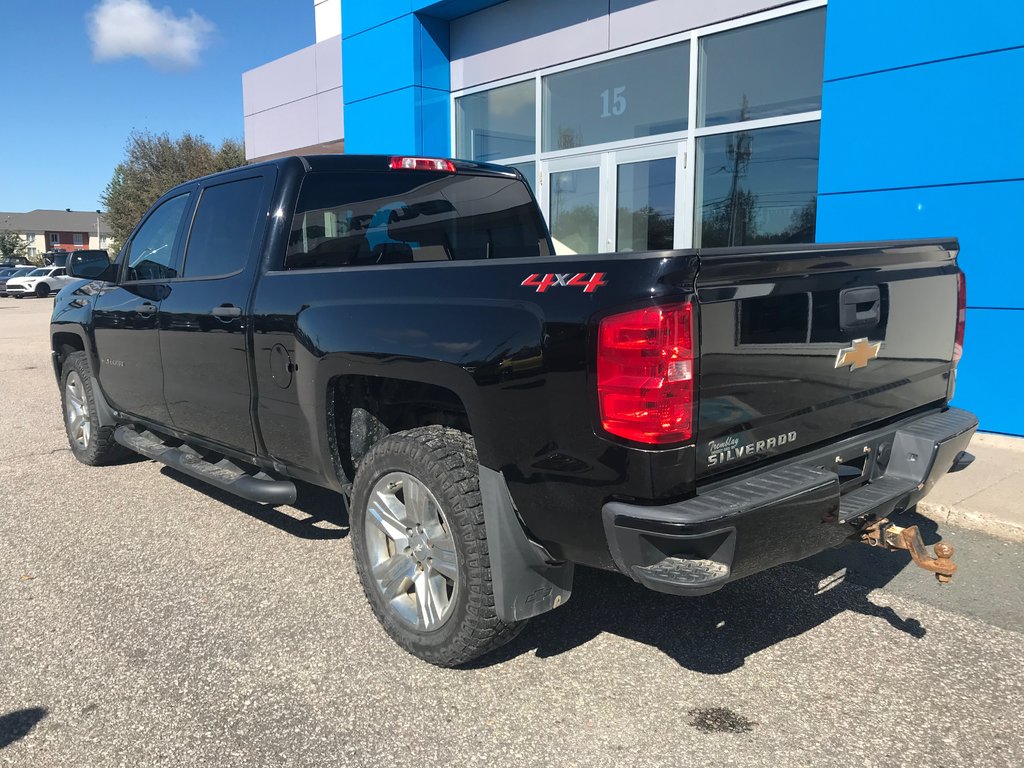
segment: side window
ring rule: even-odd
[[[130,243],[124,280],[129,281],[170,279],[178,276],[173,264],[175,240],[182,217],[188,205],[189,193],[184,193],[166,201],[152,213]]]
[[[55,277],[60,277],[65,276],[66,272],[64,268],[60,268],[53,272],[52,276]]]
[[[188,240],[183,273],[186,278],[228,275],[241,271],[249,257],[252,245],[261,224],[266,222],[261,206],[264,183],[263,177],[255,177],[209,187],[203,190]]]

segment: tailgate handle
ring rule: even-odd
[[[880,292],[878,286],[868,286],[866,287],[846,289],[840,292],[840,325],[842,330],[874,327],[880,323],[881,309]]]

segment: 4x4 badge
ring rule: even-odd
[[[866,367],[869,361],[878,357],[883,342],[872,343],[866,338],[861,338],[853,341],[852,346],[838,350],[834,368],[849,366],[851,371]]]
[[[566,273],[562,274],[531,274],[520,285],[535,288],[537,293],[545,293],[551,286],[582,287],[584,293],[593,293],[600,287],[608,284],[604,280],[605,273],[595,273],[591,274],[585,273]]]

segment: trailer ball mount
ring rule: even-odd
[[[935,557],[931,556],[921,537],[918,526],[901,527],[894,524],[885,517],[868,525],[860,531],[860,540],[869,546],[880,547],[890,550],[903,550],[908,551],[914,563],[918,566],[935,574],[937,580],[942,584],[949,583],[958,568],[952,561],[954,549],[950,544],[940,541],[934,545]]]

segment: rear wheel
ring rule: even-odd
[[[98,419],[92,377],[87,356],[84,352],[74,352],[65,359],[62,369],[62,406],[66,431],[71,449],[77,459],[86,465],[97,466],[119,463],[132,457],[132,452],[119,444],[113,438],[115,426],[101,426]]]
[[[36,286],[35,292],[36,296],[40,298],[45,298],[49,295],[50,291],[49,285],[45,283],[41,283]]]
[[[479,485],[477,457],[471,436],[452,429],[430,426],[397,433],[377,442],[364,458],[355,477],[350,514],[354,556],[364,592],[382,626],[398,644],[413,655],[439,666],[457,666],[498,648],[516,635],[524,622],[510,623],[497,618]]]

